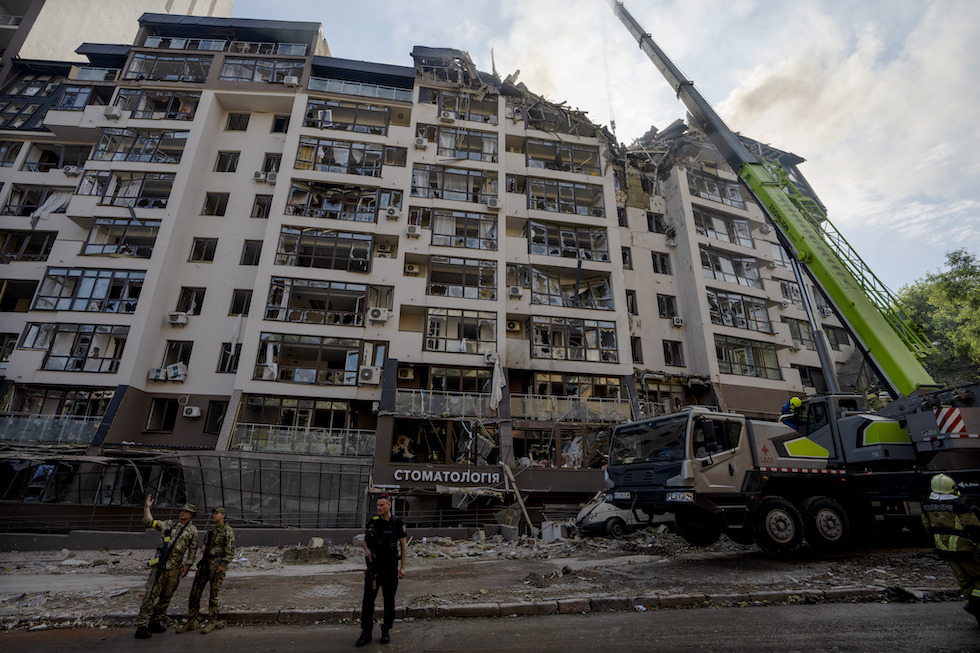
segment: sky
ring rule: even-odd
[[[971,0],[645,0],[625,0],[626,7],[733,130],[806,159],[800,168],[828,209],[830,220],[884,283],[894,291],[945,267],[945,253],[961,247],[980,255],[980,41],[980,2]],[[233,16],[319,22],[334,57],[412,66],[412,46],[449,47],[467,51],[481,71],[496,69],[502,77],[515,72],[532,92],[586,111],[594,122],[614,126],[619,141],[629,144],[652,126],[663,128],[686,114],[683,105],[603,0],[283,0],[236,0]]]

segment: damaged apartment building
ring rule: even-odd
[[[7,524],[37,523],[45,507],[114,520],[131,520],[148,490],[177,506],[186,498],[258,525],[357,526],[370,509],[369,490],[396,491],[400,513],[412,525],[478,524],[522,497],[535,519],[550,506],[575,504],[600,489],[609,431],[618,423],[706,404],[772,419],[789,396],[822,390],[819,364],[792,272],[762,212],[696,128],[679,123],[625,148],[581,112],[537,96],[515,78],[479,71],[465,51],[417,46],[406,67],[331,57],[319,24],[145,13],[132,44],[84,43],[75,62],[9,60],[0,105],[0,346],[2,373],[0,508]],[[824,310],[827,331],[842,365],[854,348],[830,310]],[[804,187],[795,156],[752,142],[757,152],[779,163]]]

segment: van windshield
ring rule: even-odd
[[[627,465],[654,462],[671,462],[683,460],[685,456],[686,434],[690,413],[684,413],[653,420],[628,424],[617,428],[611,438],[610,465]]]

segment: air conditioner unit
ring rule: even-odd
[[[104,116],[109,119],[114,120],[119,120],[122,116],[122,110],[117,106],[106,106],[104,110]]]
[[[387,321],[389,317],[389,308],[373,307],[368,309],[368,319],[373,322],[379,322],[383,323]]]
[[[506,323],[506,330],[509,332],[521,332],[521,323],[516,320],[508,320]]]
[[[761,233],[766,234],[770,233],[772,231],[772,227],[767,223],[763,223],[760,227],[760,229]]]
[[[253,174],[253,179],[258,182],[262,182],[266,181],[267,176],[266,172],[257,170]]]
[[[449,111],[440,111],[440,122],[450,124],[454,122],[455,116],[453,112]]]
[[[414,224],[409,224],[406,231],[408,237],[416,238],[420,237],[422,233],[422,229],[420,225]]]
[[[378,385],[381,380],[381,367],[377,366],[360,366],[358,375],[359,383],[363,384]]]
[[[381,253],[377,253],[376,256],[377,259],[389,259],[393,258],[391,253],[387,253],[383,252]]]
[[[495,352],[488,352],[484,354],[484,359],[487,365],[492,365],[496,362],[498,358],[498,354]]]
[[[383,242],[378,244],[376,248],[376,252],[381,253],[392,253],[392,247],[391,243],[387,242]]]
[[[510,298],[520,298],[523,293],[523,289],[521,286],[514,285],[509,287],[508,294]]]
[[[404,270],[406,274],[415,275],[420,274],[420,266],[417,264],[406,264]]]
[[[155,381],[165,381],[167,378],[167,373],[166,368],[150,368],[148,372],[148,380]]]
[[[789,350],[794,352],[799,351],[800,347],[797,345],[794,344],[789,346]]]
[[[399,380],[414,380],[414,369],[412,368],[403,367],[398,369],[397,376]]]
[[[420,150],[425,150],[427,146],[427,140],[423,137],[415,137],[413,142],[415,149]]]
[[[487,204],[488,210],[493,211],[499,211],[501,208],[501,204],[499,198],[487,198]]]
[[[295,87],[299,85],[299,77],[290,75],[283,78],[283,84],[288,87]]]
[[[82,171],[78,166],[72,165],[67,165],[62,168],[65,175],[72,177],[76,177],[80,175]]]
[[[271,171],[266,174],[266,182],[272,184],[276,184],[277,180],[278,173],[275,171]]]
[[[167,379],[173,381],[177,381],[181,382],[185,380],[187,372],[186,364],[182,362],[178,362],[167,366],[166,371]]]
[[[684,326],[684,319],[680,316],[673,316],[671,319],[671,323],[673,327],[679,328]]]
[[[397,220],[399,217],[399,212],[398,208],[393,206],[385,207],[385,213],[386,217],[390,220]]]
[[[767,268],[770,269],[775,269],[777,268],[777,264],[774,262],[771,262],[767,263]]]
[[[200,407],[194,406],[184,406],[182,413],[183,417],[188,418],[199,418],[201,415],[201,411]]]
[[[670,247],[676,247],[677,245],[677,241],[672,239],[670,240],[668,240],[666,244]]]
[[[186,312],[170,312],[167,317],[167,321],[169,325],[176,326],[182,326],[187,325],[189,321]]]

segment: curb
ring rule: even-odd
[[[788,604],[811,604],[837,602],[932,602],[961,600],[960,590],[954,587],[930,588],[868,586],[831,588],[826,590],[796,589],[751,592],[743,594],[670,594],[629,597],[568,598],[552,600],[517,602],[498,602],[446,605],[396,606],[396,619],[473,618],[531,616],[598,612],[643,611],[661,609],[737,607]],[[230,624],[243,625],[270,624],[311,624],[327,622],[354,623],[359,617],[359,609],[322,609],[310,610],[241,611],[222,614],[222,619]],[[80,616],[68,614],[44,617],[20,618],[0,618],[0,630],[19,628],[71,628],[85,626],[134,626],[136,614],[109,614],[101,616]],[[171,621],[179,621],[183,615],[170,615]]]

